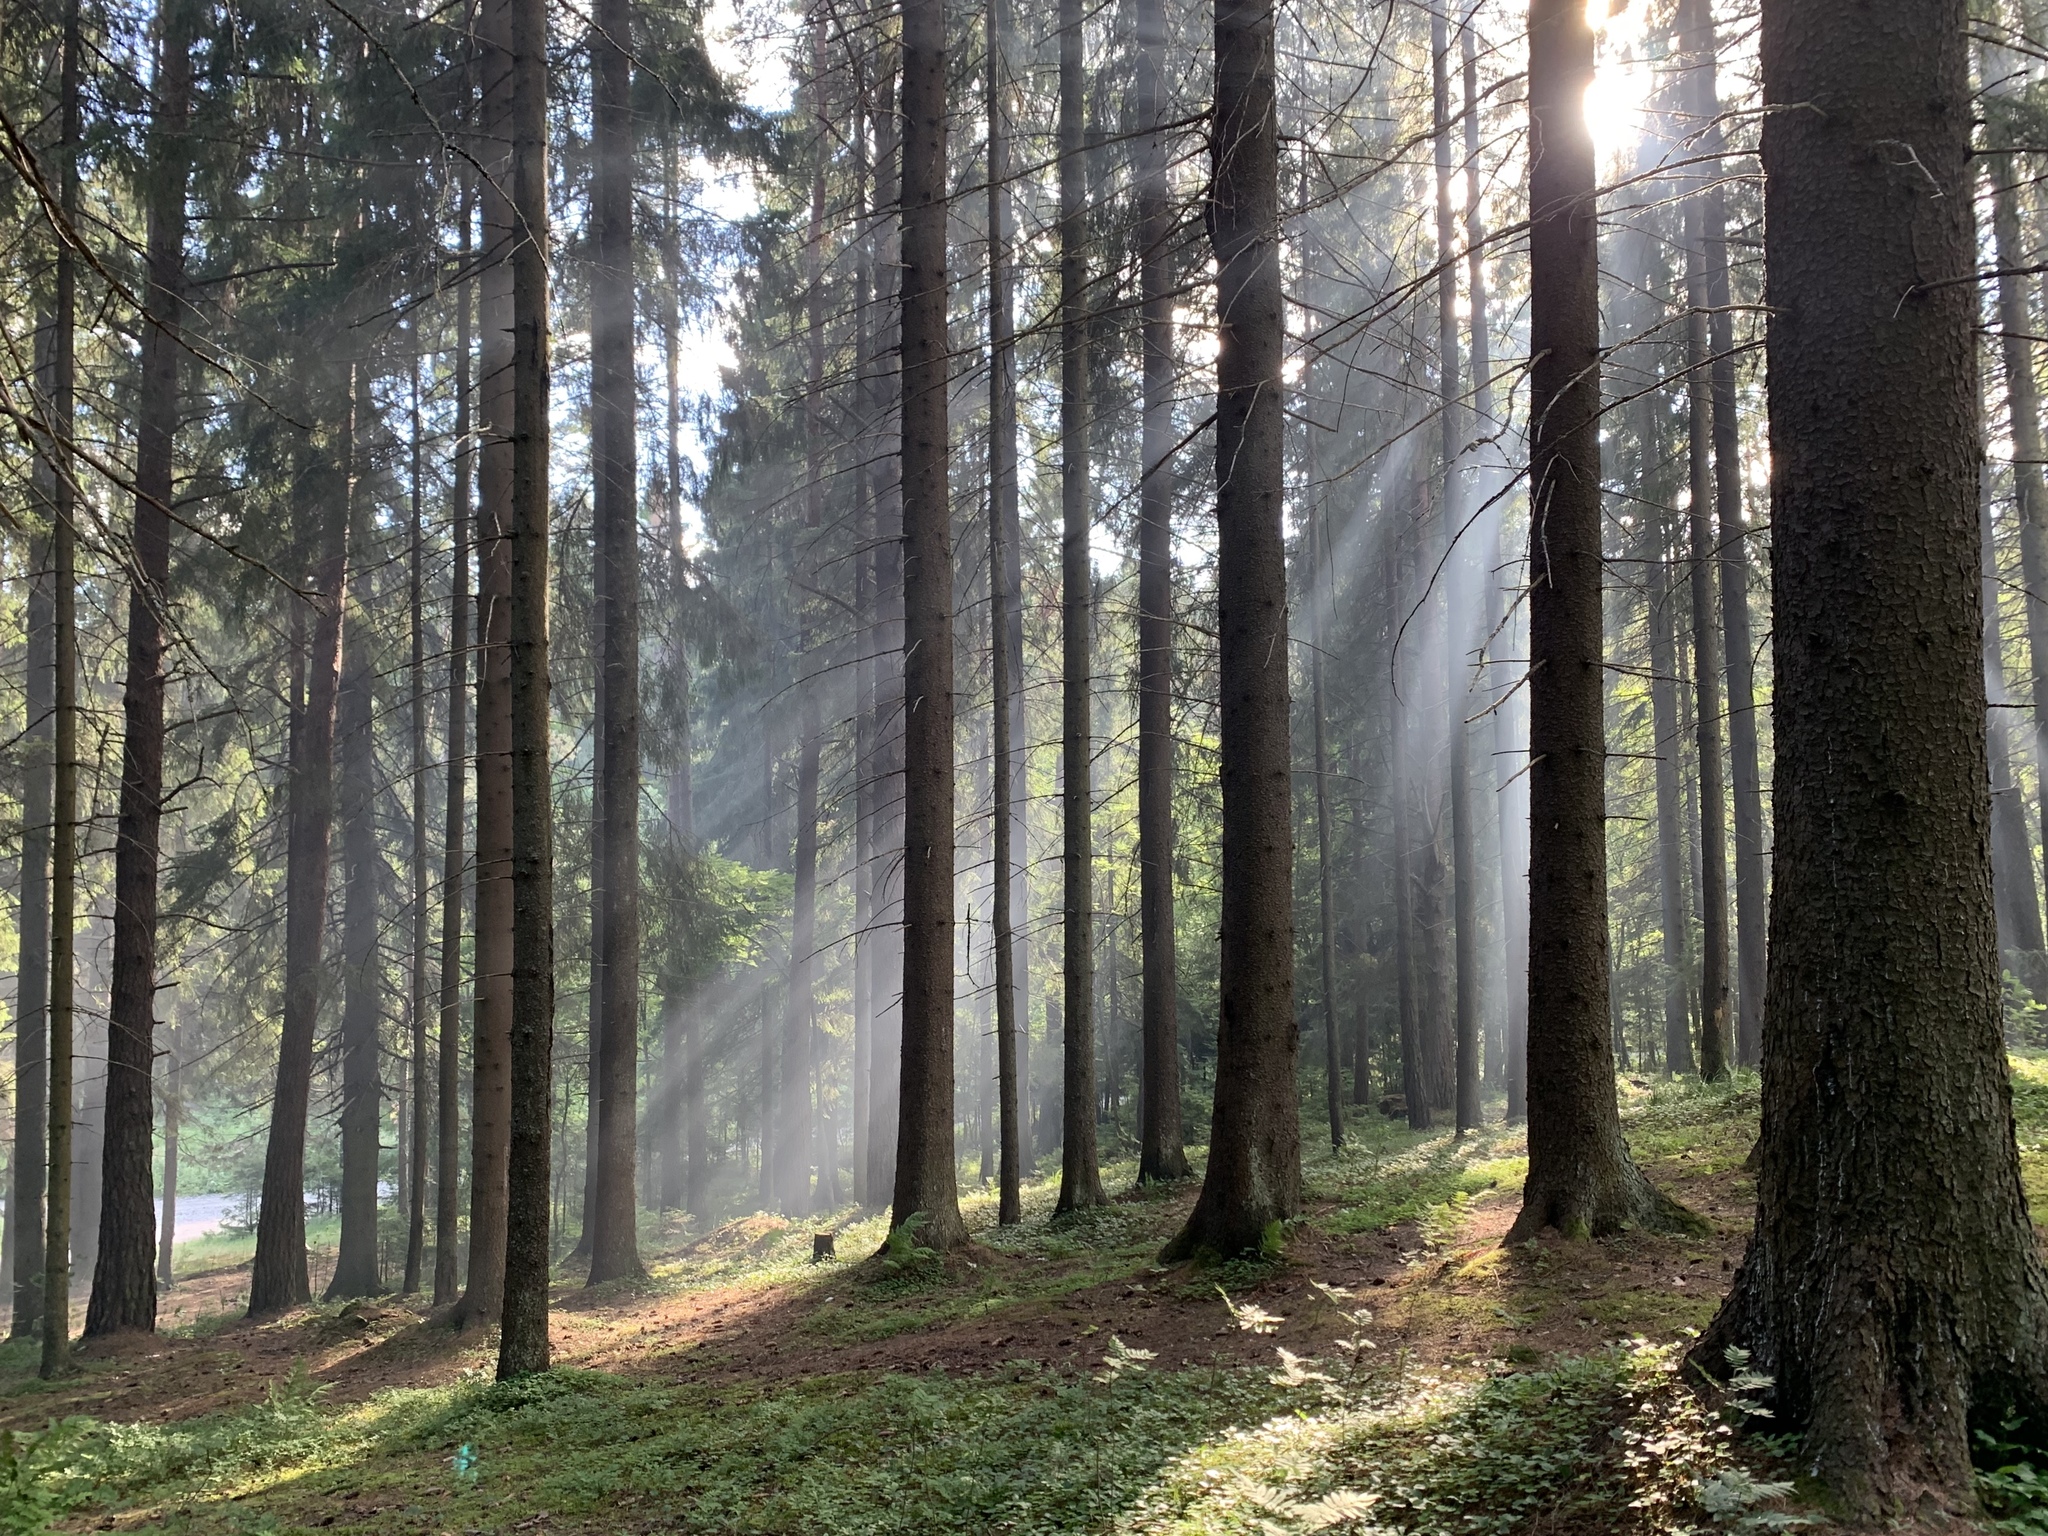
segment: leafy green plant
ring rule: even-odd
[[[2021,1417],[2007,1417],[1995,1433],[1980,1429],[1975,1432],[1976,1481],[1979,1498],[1986,1512],[1994,1517],[1994,1528],[2007,1536],[2048,1536],[2048,1478],[2036,1464],[2042,1457],[2041,1450],[2022,1437],[2027,1422]]]
[[[939,1256],[936,1250],[919,1242],[918,1234],[928,1223],[928,1213],[918,1211],[912,1213],[903,1223],[891,1230],[886,1239],[882,1262],[884,1268],[892,1273],[921,1270],[935,1263]]]
[[[54,1422],[41,1433],[0,1432],[0,1532],[7,1536],[43,1536],[55,1519],[75,1508],[85,1491],[72,1473],[71,1456],[89,1420],[73,1419]]]

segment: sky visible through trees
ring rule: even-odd
[[[1227,1307],[1226,1333],[1273,1335],[1290,1275],[1437,1248],[1484,1233],[1462,1276],[1724,1250],[1723,1272],[1613,1353],[1470,1345],[1446,1356],[1485,1403],[1527,1368],[1607,1371],[1598,1390],[1789,1437],[1715,1451],[1671,1500],[1575,1492],[1585,1530],[1781,1520],[2028,1516],[2032,1456],[2048,1470],[2048,1279],[2036,1243],[2028,1065],[2048,1046],[2048,483],[2043,480],[2048,21],[2021,2],[1520,0],[929,0],[766,2],[0,0],[0,963],[8,963],[3,1282],[24,1373],[76,1383],[143,1336],[183,1340],[182,1289],[246,1341],[393,1301],[416,1334],[509,1382],[587,1359],[565,1314],[705,1289],[698,1266],[804,1239],[868,1288],[984,1285],[987,1317],[1018,1301],[1009,1269],[1125,1247],[1088,1283]],[[1460,1413],[1367,1360],[1372,1309],[1315,1279],[1349,1333],[1326,1374],[1293,1350],[1247,1393],[1320,1384],[1327,1413]],[[1271,1505],[1266,1528],[1439,1530],[1426,1500],[1328,1474]],[[1088,1325],[1077,1380],[1126,1393],[1159,1353]],[[967,1372],[1041,1359],[991,1332]],[[1110,1528],[1041,1511],[1016,1529]]]

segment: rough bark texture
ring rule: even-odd
[[[509,254],[513,272],[513,394],[510,642],[512,799],[513,993],[509,1042],[510,1075],[505,1279],[498,1375],[503,1380],[549,1368],[548,1286],[551,1257],[549,1192],[554,995],[551,755],[549,743],[549,397],[547,130],[547,8],[544,0],[509,0],[512,71],[512,196],[520,233]]]
[[[69,1370],[73,1086],[74,944],[78,835],[78,705],[75,543],[78,462],[70,456],[75,423],[75,258],[70,242],[58,240],[47,426],[53,465],[52,534],[54,653],[54,742],[51,875],[48,1089],[48,1201],[46,1213],[40,1375],[47,1379]],[[81,38],[80,0],[67,0],[64,12],[60,75],[60,200],[67,223],[76,223],[79,194]]]
[[[602,777],[597,810],[602,823],[602,1027],[595,1066],[599,1111],[589,1283],[593,1285],[640,1274],[635,1193],[640,990],[639,825],[641,794],[639,666],[639,539],[634,350],[633,189],[635,134],[631,98],[632,0],[598,0],[592,45],[595,100],[593,210],[597,225],[593,292],[592,381],[596,515],[603,578],[602,667],[604,676]]]
[[[967,1241],[957,1202],[953,1105],[954,840],[952,542],[947,488],[946,35],[944,0],[905,0],[902,10],[901,472],[904,617],[902,986],[899,1108],[893,1172],[892,1228],[923,1214],[919,1242],[942,1251]]]
[[[513,295],[510,249],[519,232],[510,202],[511,0],[489,0],[480,9],[479,48],[483,165],[488,174],[478,178],[483,246],[479,262],[479,589],[475,743],[477,788],[473,965],[473,1021],[469,1239],[466,1286],[458,1317],[464,1325],[496,1323],[501,1312],[504,1281],[510,1117],[510,1037],[512,1001],[511,578],[510,536],[513,465]]]
[[[1104,1204],[1096,1147],[1093,916],[1092,725],[1093,577],[1089,554],[1091,524],[1088,253],[1085,125],[1084,0],[1061,0],[1059,7],[1059,97],[1058,112],[1060,289],[1060,494],[1062,513],[1062,676],[1063,1074],[1061,1182],[1057,1212]]]
[[[1572,0],[1534,0],[1530,12],[1531,395],[1530,698],[1530,933],[1528,1065],[1529,1171],[1512,1241],[1552,1226],[1568,1234],[1598,1233],[1669,1218],[1676,1209],[1658,1197],[1631,1161],[1619,1124],[1610,1038],[1604,780],[1602,573],[1599,447],[1599,326],[1594,153],[1582,106],[1594,67],[1594,41],[1583,6]]]
[[[1174,746],[1172,732],[1173,601],[1171,524],[1174,478],[1173,242],[1175,225],[1168,171],[1164,0],[1141,0],[1136,9],[1138,89],[1145,134],[1138,147],[1137,211],[1139,220],[1143,404],[1139,512],[1138,671],[1138,799],[1142,965],[1139,1183],[1187,1177],[1180,1085],[1173,873]]]
[[[999,1166],[999,1226],[1021,1222],[1022,1104],[1019,1075],[1015,924],[1018,864],[1012,780],[1018,764],[1012,719],[1020,680],[1014,675],[1008,637],[1018,596],[1010,576],[1010,527],[1018,515],[1016,373],[1010,244],[1008,22],[1005,0],[989,0],[987,67],[989,279],[990,301],[989,579],[991,596],[992,871],[993,953],[997,1058]]]
[[[354,385],[352,368],[337,443],[316,447],[302,483],[321,520],[321,547],[313,575],[313,626],[306,666],[306,699],[292,724],[289,750],[285,962],[280,1053],[266,1153],[264,1182],[249,1297],[249,1316],[261,1318],[310,1301],[304,1234],[304,1168],[314,1040],[320,1000],[334,802],[333,765],[354,480]]]
[[[1285,552],[1281,526],[1283,463],[1282,353],[1284,344],[1278,222],[1278,139],[1275,92],[1274,9],[1271,0],[1220,0],[1215,21],[1214,196],[1208,219],[1218,269],[1217,476],[1222,828],[1220,1003],[1216,1092],[1207,1170],[1194,1212],[1166,1251],[1169,1256],[1256,1251],[1300,1203],[1300,1143],[1295,1079],[1298,1042],[1293,1006],[1292,859]]]
[[[1980,621],[1975,293],[1965,278],[1977,265],[1968,155],[1972,109],[1963,3],[1890,0],[1849,14],[1819,0],[1773,0],[1762,21],[1775,645],[1775,860],[1756,1228],[1728,1299],[1694,1356],[1710,1369],[1737,1343],[1773,1378],[1778,1426],[1803,1432],[1801,1461],[1859,1518],[1973,1509],[1969,1429],[2014,1411],[2035,1422],[2048,1402],[2048,1288],[2021,1188],[2004,1054],[1991,885]]]
[[[89,1337],[125,1329],[152,1330],[155,1322],[155,1214],[152,1195],[154,1034],[158,861],[163,793],[165,604],[170,548],[169,510],[175,496],[173,446],[179,416],[179,340],[185,267],[187,156],[185,141],[192,99],[192,7],[177,0],[162,5],[148,191],[148,267],[137,430],[120,808],[115,851],[115,891],[100,1242],[84,1333]]]

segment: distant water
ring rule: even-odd
[[[183,1242],[192,1241],[220,1230],[231,1208],[240,1204],[240,1196],[224,1194],[187,1194],[181,1191],[176,1202],[176,1230],[174,1241]],[[163,1203],[160,1197],[156,1200],[156,1215],[160,1242],[162,1230]]]

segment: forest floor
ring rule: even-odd
[[[884,1221],[851,1211],[801,1224],[758,1214],[701,1234],[650,1225],[647,1279],[586,1290],[565,1265],[552,1312],[556,1371],[506,1387],[492,1383],[495,1335],[452,1330],[410,1299],[313,1306],[261,1325],[240,1320],[247,1263],[218,1238],[184,1253],[162,1334],[90,1344],[69,1379],[39,1383],[27,1344],[0,1348],[0,1530],[208,1532],[402,1532],[1177,1533],[1316,1531],[1662,1533],[1819,1526],[1768,1435],[1732,1433],[1741,1405],[1696,1392],[1680,1378],[1679,1354],[1716,1308],[1749,1229],[1756,1090],[1751,1076],[1722,1088],[1623,1080],[1628,1138],[1650,1176],[1707,1220],[1703,1235],[1504,1245],[1525,1167],[1520,1132],[1496,1126],[1461,1142],[1359,1112],[1343,1151],[1309,1156],[1305,1214],[1266,1263],[1159,1269],[1153,1259],[1192,1203],[1193,1184],[1134,1193],[1081,1216],[1053,1218],[1054,1181],[1031,1184],[1022,1226],[999,1231],[988,1191],[965,1200],[975,1246],[946,1260],[883,1245]],[[2048,1199],[2048,1061],[2018,1060],[2014,1075],[2030,1198]],[[837,1230],[838,1261],[810,1264],[813,1231]],[[1133,1169],[1115,1165],[1104,1184],[1128,1189]]]

